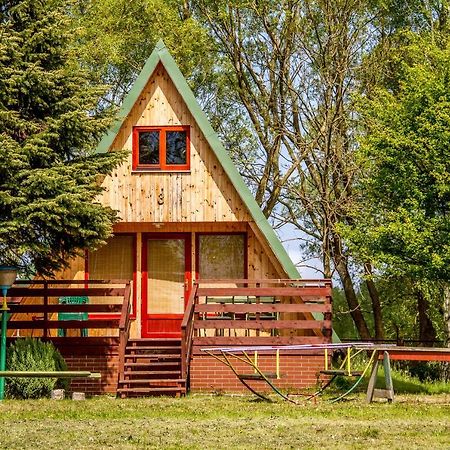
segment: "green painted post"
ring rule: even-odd
[[[1,329],[0,352],[0,371],[5,371],[6,367],[6,346],[8,310],[6,299],[6,294],[7,290],[3,287],[3,304],[1,309],[2,317]],[[0,376],[0,401],[4,399],[5,387],[5,378]]]

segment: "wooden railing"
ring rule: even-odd
[[[182,376],[188,383],[189,377],[189,369],[192,352],[192,348],[194,333],[194,312],[196,299],[198,301],[197,293],[198,285],[194,284],[189,297],[182,322],[181,327],[181,362]]]
[[[131,286],[129,280],[33,280],[31,281],[19,281],[8,291],[10,320],[8,322],[8,330],[18,331],[23,330],[42,330],[42,337],[47,338],[51,329],[117,329],[123,319],[125,305],[127,305],[129,316]],[[125,300],[121,303],[105,303],[67,304],[51,303],[50,298],[67,297],[121,297]],[[88,316],[87,320],[67,320],[51,319],[50,316],[60,313],[104,313],[99,317],[92,318]],[[41,299],[41,303],[24,303],[20,301],[27,298]],[[102,287],[87,287],[90,285],[99,285]],[[122,313],[119,320],[118,313]]]
[[[194,311],[194,346],[251,345],[278,345],[298,343],[322,343],[330,341],[332,334],[331,311],[331,280],[326,279],[322,280],[248,280],[203,280],[198,288]],[[223,287],[228,284],[234,287]]]
[[[269,279],[260,280],[244,279],[239,280],[228,279],[226,280],[202,280],[194,286],[188,301],[181,327],[182,341],[182,368],[184,377],[189,380],[189,365],[193,354],[201,348],[208,347],[253,345],[272,345],[325,343],[331,341],[332,331],[331,316],[332,312],[331,283],[330,279],[314,280]]]
[[[118,382],[124,378],[125,363],[125,359],[126,347],[128,342],[130,330],[130,315],[132,302],[131,295],[131,288],[129,283],[125,288],[124,297],[124,301],[122,306],[121,315],[119,323],[119,346],[118,353],[119,359],[118,378]]]

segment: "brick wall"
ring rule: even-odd
[[[118,377],[118,340],[114,339],[103,339],[89,338],[89,342],[83,341],[78,344],[74,342],[69,342],[69,338],[58,340],[54,339],[54,344],[58,348],[65,360],[68,366],[68,370],[99,372],[101,373],[101,379],[78,378],[72,379],[70,389],[73,391],[86,393],[88,396],[102,394],[116,394]]]
[[[229,367],[209,355],[199,354],[194,354],[191,365],[190,378],[191,392],[248,392],[237,378]],[[316,385],[318,374],[324,367],[324,354],[298,354],[280,354],[280,372],[281,378],[273,381],[276,386],[292,393],[296,393],[307,387],[311,387]],[[276,359],[275,354],[258,354],[258,366],[263,373],[276,373]],[[238,373],[245,374],[253,374],[255,369],[241,361],[231,357],[232,362]],[[268,391],[272,389],[264,382],[257,381],[249,381],[248,383],[259,391]]]

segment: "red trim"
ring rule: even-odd
[[[244,279],[248,279],[248,237],[247,233],[243,232],[202,232],[198,233],[195,233],[196,245],[195,249],[196,271],[196,280],[200,279],[199,273],[200,271],[200,256],[199,251],[200,247],[199,242],[200,236],[205,235],[240,235],[244,237]]]
[[[190,169],[190,126],[186,126],[137,126],[133,127],[132,146],[132,170],[143,170],[156,171],[160,170],[173,171],[182,171]],[[166,164],[166,131],[186,131],[186,164]],[[159,164],[139,164],[139,133],[147,131],[159,131],[160,136],[159,143]]]
[[[132,311],[134,311],[130,315],[130,319],[136,319],[137,297],[136,287],[137,275],[137,237],[136,233],[114,233],[114,236],[133,236],[133,288]],[[100,313],[92,313],[87,317],[97,319],[120,318],[120,313],[115,314],[109,313],[102,314]],[[89,263],[89,253],[86,249],[85,254],[85,280],[90,280]]]
[[[184,307],[186,308],[187,303],[192,286],[192,272],[191,249],[191,233],[142,233],[142,265],[141,269],[142,275],[142,281],[141,286],[142,290],[141,301],[141,337],[163,337],[163,335],[159,336],[147,332],[147,326],[146,321],[152,318],[167,319],[171,319],[182,318],[182,315],[176,314],[160,314],[162,315],[147,314],[148,296],[147,298],[148,288],[148,275],[147,244],[149,240],[166,239],[184,239],[185,243],[185,279],[187,282],[184,292]],[[179,332],[181,336],[181,327]],[[178,331],[176,333],[178,338]]]

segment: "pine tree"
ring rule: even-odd
[[[111,114],[99,106],[99,99],[105,87],[96,84],[80,66],[76,53],[76,31],[71,24],[70,3],[57,0],[1,0],[0,5],[0,263],[17,265],[22,268],[47,276],[66,265],[69,259],[82,252],[86,248],[97,248],[110,234],[116,215],[114,211],[99,204],[95,199],[101,189],[99,181],[121,162],[123,155],[118,153],[95,154],[96,145],[110,124]]]

